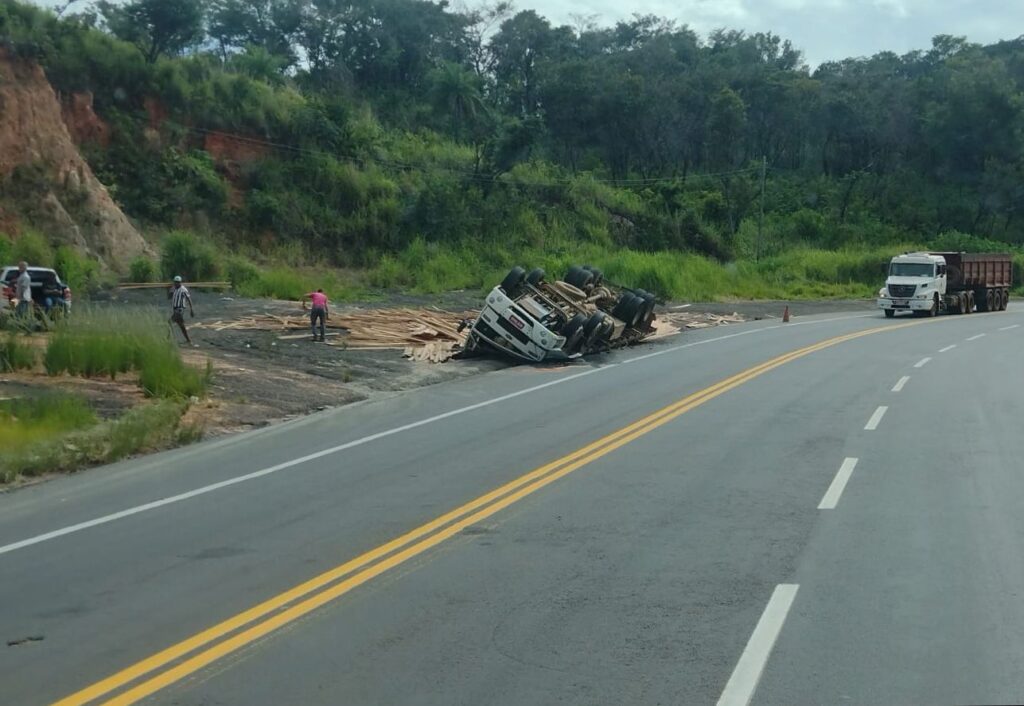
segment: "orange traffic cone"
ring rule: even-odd
[[[784,324],[785,323],[789,323],[790,319],[789,309],[788,304],[785,308],[782,320]]]

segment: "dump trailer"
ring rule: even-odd
[[[478,317],[472,323],[462,355],[491,351],[531,362],[572,359],[590,353],[628,345],[640,341],[654,332],[656,296],[641,289],[626,288],[606,281],[601,270],[590,266],[572,266],[563,279],[550,281],[539,267],[529,272],[520,267],[513,268],[501,283],[490,292]]]
[[[1006,309],[1012,284],[1012,259],[1009,254],[995,253],[991,254],[956,252],[913,252],[892,257],[885,286],[880,290],[877,304],[890,319],[899,311],[908,311],[917,316],[936,316],[940,311],[959,314],[978,312],[1002,311]]]

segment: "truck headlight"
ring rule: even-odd
[[[887,296],[887,292],[885,287],[884,287],[879,290],[878,296],[882,298],[888,297]]]

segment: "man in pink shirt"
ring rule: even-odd
[[[319,341],[325,341],[325,323],[329,315],[328,308],[328,299],[322,289],[318,289],[314,292],[305,294],[303,300],[303,307],[305,310],[306,298],[311,299],[312,304],[310,316],[311,330],[314,342],[317,340],[316,328],[319,321],[320,336]]]

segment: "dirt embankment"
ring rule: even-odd
[[[0,49],[0,185],[0,221],[9,227],[25,220],[45,230],[54,241],[73,246],[111,267],[123,266],[134,257],[149,251],[147,243],[112,199],[81,155],[65,120],[69,119],[79,139],[106,139],[105,127],[92,111],[91,100],[87,93],[71,97],[64,111],[42,69],[35,63],[15,58]]]

